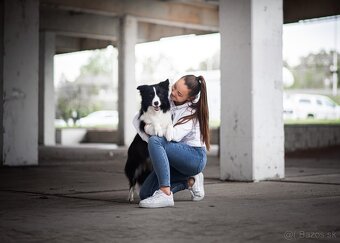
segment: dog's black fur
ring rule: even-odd
[[[127,161],[125,167],[125,173],[129,181],[129,196],[128,200],[133,201],[135,186],[137,183],[140,187],[143,183],[152,170],[152,165],[149,156],[148,148],[148,144],[137,134],[129,147],[128,152],[128,156]],[[151,104],[155,96],[154,87],[160,100],[160,106],[155,108],[159,109],[164,113],[170,111],[170,105],[168,97],[169,95],[169,80],[167,80],[154,85],[146,85],[138,86],[137,88],[140,92],[141,97],[142,99],[141,104],[141,108],[139,114],[139,118],[145,113],[147,112],[149,107],[151,106],[155,107],[155,104]],[[145,122],[140,120],[140,130],[144,132]]]

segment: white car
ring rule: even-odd
[[[283,103],[284,119],[306,119],[310,118],[313,119],[340,119],[340,106],[338,105],[332,100],[328,96],[309,94],[289,94],[291,95],[284,94]]]
[[[96,111],[89,114],[89,115],[78,120],[77,124],[80,126],[84,127],[99,126],[103,126],[116,127],[118,123],[118,112],[113,110],[103,110],[99,111]]]

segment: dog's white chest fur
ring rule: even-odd
[[[146,124],[145,128],[145,132],[150,135],[165,136],[168,141],[171,141],[173,136],[173,129],[171,116],[171,112],[169,111],[168,111],[164,113],[161,109],[157,111],[152,107],[150,107],[152,106],[148,107],[147,111],[141,115],[140,120],[143,120]]]

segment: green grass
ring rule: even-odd
[[[288,120],[284,120],[284,124],[287,125],[293,125],[298,124],[296,125],[309,124],[313,124],[332,125],[340,125],[340,119],[334,120],[326,120],[310,119],[294,120],[290,120],[286,119]],[[218,128],[220,125],[220,121],[215,120],[210,122],[209,124],[210,128]]]
[[[309,119],[303,119],[301,120],[285,120],[284,123],[286,125],[292,125],[299,124],[297,125],[306,124],[313,124],[330,125],[340,125],[340,119],[334,120],[327,120]]]

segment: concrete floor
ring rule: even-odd
[[[286,156],[286,178],[281,181],[266,181],[257,183],[225,182],[218,181],[218,158],[212,154],[204,173],[206,178],[205,182],[206,198],[200,202],[191,202],[188,190],[175,194],[175,207],[160,209],[141,209],[136,202],[132,204],[127,202],[127,183],[123,171],[125,161],[124,150],[113,151],[108,148],[102,148],[40,148],[41,165],[37,167],[22,167],[16,168],[0,167],[0,242],[175,242],[284,242],[304,239],[308,242],[317,242],[321,240],[340,242],[340,147],[305,153],[296,153]],[[63,160],[57,157],[66,156]]]

